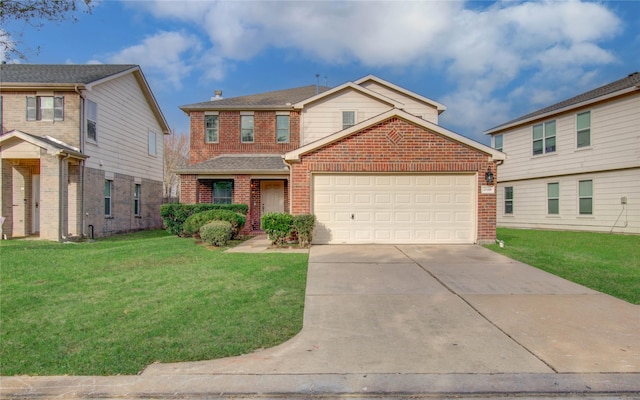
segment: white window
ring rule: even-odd
[[[559,183],[547,183],[547,213],[550,215],[555,215],[559,214]]]
[[[141,188],[141,184],[135,184],[134,189],[134,216],[140,216],[140,202]]]
[[[158,155],[157,154],[157,135],[154,131],[149,131],[148,134],[148,154],[154,156]]]
[[[579,182],[579,215],[593,215],[593,184],[592,180],[584,180]]]
[[[494,136],[494,147],[496,150],[503,151],[503,135],[501,134]]]
[[[590,110],[589,111],[578,114],[576,118],[577,138],[577,148],[586,147],[591,146],[591,117]]]
[[[205,115],[205,143],[218,143],[219,119],[219,115]]]
[[[342,114],[342,129],[346,129],[354,125],[355,125],[356,121],[355,111],[343,111]]]
[[[241,142],[246,143],[252,143],[254,140],[254,115],[241,115]]]
[[[85,108],[86,114],[86,130],[87,138],[93,141],[97,141],[97,104],[91,100],[87,100]]]
[[[504,190],[504,214],[513,214],[513,203],[514,199],[513,192],[513,187],[505,187]]]
[[[556,122],[554,120],[533,126],[533,155],[539,155],[554,152],[556,151]]]
[[[55,96],[37,96],[33,97],[27,97],[27,121],[34,121],[38,120],[49,121],[62,121],[64,118],[64,97]]]
[[[109,179],[105,180],[104,204],[104,209],[105,217],[111,217],[112,215],[112,191],[113,181]]]
[[[288,143],[290,140],[290,119],[289,115],[276,115],[276,143]]]

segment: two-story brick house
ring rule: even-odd
[[[249,205],[249,216],[245,232],[260,231],[260,216],[266,212],[314,213],[318,220],[314,243],[475,243],[495,240],[495,193],[486,178],[495,176],[497,163],[505,154],[438,126],[438,117],[446,108],[441,104],[374,76],[369,76],[333,88],[310,86],[226,99],[217,96],[210,101],[181,106],[191,119],[190,165],[177,171],[181,178],[181,201],[185,203],[211,202],[218,203],[245,203]]]
[[[497,224],[504,227],[591,231],[640,234],[640,73],[636,72],[619,80],[520,117],[487,131],[492,137],[492,146],[507,153],[507,159],[499,166]]]
[[[168,125],[139,66],[133,65],[40,65],[2,64],[0,68],[0,101],[2,132],[0,139],[1,175],[0,213],[4,217],[3,232],[8,238],[35,235],[43,239],[62,240],[82,236],[98,237],[118,232],[162,227],[159,209],[162,199],[163,169],[163,135],[169,133]]]

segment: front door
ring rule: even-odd
[[[32,233],[38,233],[40,229],[40,175],[32,175],[32,199],[33,197],[32,206]]]
[[[284,212],[284,181],[273,181],[265,180],[261,182],[261,186],[262,214],[270,212],[276,212],[280,213]]]

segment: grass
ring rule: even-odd
[[[175,237],[163,231],[147,231],[90,242],[71,244],[25,240],[2,241],[0,248],[0,375],[102,375],[135,374],[151,363],[211,359],[242,354],[281,343],[297,333],[302,327],[307,260],[306,254],[229,254],[197,244],[194,240]]]
[[[640,236],[613,235],[602,233],[525,230],[500,228],[496,231],[498,239],[505,241],[505,247],[501,248],[496,244],[486,246],[494,251],[580,284],[635,304],[640,304]]]

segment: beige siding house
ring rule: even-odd
[[[120,232],[162,227],[159,211],[162,197],[163,167],[163,135],[169,132],[168,126],[139,66],[133,65],[5,65],[0,66],[2,81],[0,85],[2,134],[0,138],[0,156],[2,161],[0,211],[3,218],[3,234],[9,237],[38,236],[43,239],[62,240],[83,236],[98,237]]]
[[[532,228],[640,234],[640,73],[633,73],[625,78],[506,123],[489,130],[492,146],[506,153],[508,158],[498,168],[497,218],[498,226],[517,228]]]

